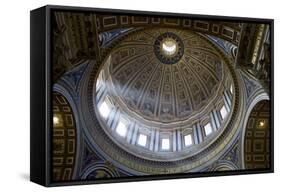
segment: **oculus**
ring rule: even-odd
[[[182,58],[184,51],[184,46],[183,42],[180,37],[179,37],[175,34],[171,32],[165,32],[157,37],[154,44],[154,51],[157,58],[164,64],[174,64],[178,62]]]

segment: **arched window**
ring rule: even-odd
[[[128,125],[128,123],[125,119],[121,118],[120,119],[118,123],[116,128],[116,132],[119,136],[124,137],[126,137],[127,133]]]
[[[210,123],[207,123],[204,127],[205,134],[206,136],[210,135],[213,131]]]
[[[161,149],[164,150],[169,150],[170,148],[170,139],[168,138],[162,138],[161,141]]]
[[[191,134],[187,134],[189,135],[185,135],[184,138],[184,143],[186,147],[192,145],[193,144],[193,140]]]
[[[138,139],[137,144],[144,147],[145,147],[147,143],[147,135],[141,134],[140,133]]]
[[[111,111],[112,106],[108,99],[109,98],[106,98],[99,107],[99,111],[101,115],[104,119],[107,119]]]
[[[227,117],[228,113],[225,106],[223,105],[221,109],[220,110],[220,114],[223,120],[224,119]]]

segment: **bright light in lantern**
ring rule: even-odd
[[[165,53],[165,54],[169,55],[173,55],[176,51],[177,50],[177,46],[175,42],[176,41],[170,40],[165,40],[162,44],[162,48]]]

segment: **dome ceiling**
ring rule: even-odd
[[[98,118],[105,133],[120,147],[136,156],[149,160],[160,161],[173,161],[190,157],[206,148],[223,130],[232,108],[232,94],[227,93],[233,83],[231,77],[230,72],[226,65],[221,52],[203,35],[184,30],[168,28],[146,29],[133,32],[118,41],[117,45],[109,52],[103,63],[96,81],[95,90],[96,109]]]
[[[111,62],[108,63],[109,70],[108,75],[113,88],[118,102],[122,106],[128,109],[139,117],[151,121],[168,123],[173,121],[186,120],[192,115],[199,113],[207,106],[208,102],[216,97],[218,89],[222,81],[222,62],[215,50],[207,40],[201,36],[192,32],[173,29],[150,29],[138,33],[125,39],[118,46],[111,54]],[[165,48],[170,51],[175,53],[165,52]]]
[[[94,107],[90,111],[93,125],[90,133],[100,148],[115,160],[130,167],[132,161],[143,166],[131,168],[143,172],[149,172],[148,168],[153,164],[161,167],[168,163],[171,170],[183,164],[185,170],[193,169],[204,163],[206,155],[210,157],[220,150],[213,151],[209,148],[219,144],[223,150],[225,138],[231,139],[232,135],[228,135],[229,130],[227,126],[233,119],[233,115],[236,105],[234,94],[237,95],[234,79],[235,75],[229,61],[223,51],[203,34],[174,28],[146,28],[138,29],[116,39],[104,50],[102,62],[97,64],[92,70],[88,88],[92,99],[90,107]],[[156,172],[166,171],[162,169]]]

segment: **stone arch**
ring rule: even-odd
[[[251,111],[249,110],[247,123],[244,131],[243,140],[243,163],[245,169],[270,168],[271,164],[270,153],[271,144],[270,139],[271,128],[270,115],[270,100],[261,100],[252,105]]]
[[[65,181],[73,179],[74,172],[76,159],[77,135],[75,119],[74,115],[73,110],[69,102],[64,95],[56,91],[52,92],[53,102],[53,107],[52,105],[53,116],[52,118],[53,124],[51,132],[53,138],[52,141],[52,158],[51,163],[53,172],[52,179],[54,181],[60,181],[65,180]]]

